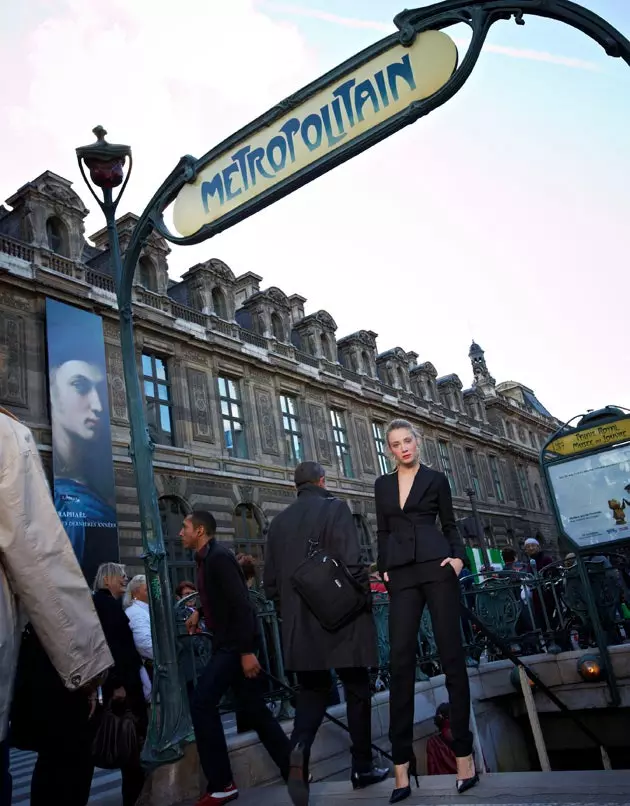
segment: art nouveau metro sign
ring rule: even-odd
[[[414,106],[435,93],[448,82],[456,69],[458,56],[456,45],[450,37],[441,31],[428,31],[417,36],[410,47],[395,42],[372,58],[340,75],[322,79],[301,91],[302,102],[283,115],[281,106],[270,116],[264,116],[237,135],[238,142],[222,144],[194,182],[184,187],[177,197],[174,209],[174,225],[181,235],[190,236],[205,226],[219,221],[280,186],[283,196],[319,175],[318,170],[334,151],[346,159],[365,147],[365,136],[371,134],[369,146],[389,135],[393,128],[399,128],[405,115],[414,116]]]
[[[397,31],[366,49],[286,99],[198,159],[185,155],[160,187],[142,215],[125,254],[124,282],[130,287],[143,240],[154,229],[173,244],[198,244],[248,217],[443,105],[462,88],[475,67],[492,24],[512,19],[523,26],[525,14],[557,20],[578,29],[598,43],[609,56],[620,58],[630,65],[630,42],[605,20],[571,0],[448,0],[399,13],[393,21]],[[460,64],[456,44],[442,29],[464,23],[472,32],[471,42]],[[176,234],[164,222],[164,211],[171,206]]]

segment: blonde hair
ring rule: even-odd
[[[125,577],[126,573],[125,566],[119,563],[112,562],[108,562],[100,565],[96,573],[93,585],[93,591],[95,592],[106,589],[105,580],[108,577]]]
[[[132,605],[135,592],[140,589],[142,585],[146,585],[146,575],[135,575],[130,581],[127,586],[123,599],[123,608],[126,609]]]
[[[408,420],[401,418],[396,418],[387,425],[385,432],[385,438],[388,451],[393,460],[394,457],[389,444],[389,436],[392,431],[399,429],[405,429],[410,431],[416,439],[419,445],[420,445],[422,437],[416,427]],[[427,464],[424,461],[423,464]]]

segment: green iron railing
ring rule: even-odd
[[[556,654],[563,651],[591,648],[597,646],[595,630],[590,622],[584,589],[575,564],[556,562],[537,573],[518,571],[493,571],[471,575],[461,580],[463,610],[461,627],[468,665],[475,666],[512,655],[523,657],[541,653]],[[609,645],[626,642],[626,624],[621,603],[629,596],[630,564],[623,554],[592,557],[587,563],[588,575],[600,621],[607,633]],[[294,682],[284,669],[279,618],[273,604],[256,590],[251,595],[261,627],[262,646],[260,656],[262,668],[269,673],[267,697],[280,719],[292,717],[291,696],[284,686],[293,687]],[[175,616],[183,678],[193,684],[211,653],[208,633],[188,637],[185,626],[185,606],[195,594],[176,604]],[[388,594],[374,593],[373,598],[373,614],[377,635],[379,666],[372,673],[373,691],[389,688]],[[425,680],[442,672],[429,611],[425,607],[418,636],[417,680]],[[224,710],[231,710],[232,704],[228,699],[223,704]],[[283,686],[273,684],[272,680],[281,681]]]

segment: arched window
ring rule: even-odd
[[[228,319],[228,314],[226,298],[224,293],[220,287],[216,286],[212,289],[212,304],[213,312],[220,318],[226,320]]]
[[[157,292],[157,282],[156,273],[153,261],[148,256],[142,256],[138,262],[137,275],[138,283],[146,289],[153,292]]]
[[[327,334],[322,333],[320,337],[321,348],[323,356],[328,360],[332,362],[332,355]]]
[[[372,373],[371,368],[371,362],[369,354],[365,349],[362,353],[362,365],[363,372],[367,375],[371,376]]]
[[[248,502],[241,502],[235,508],[233,514],[234,536],[234,548],[236,553],[243,553],[253,556],[257,565],[264,565],[264,548],[266,541],[266,534],[268,530],[268,520],[258,505]]]
[[[52,216],[48,219],[46,225],[46,229],[48,245],[50,250],[60,255],[67,257],[69,253],[68,244],[68,233],[65,224],[57,217]]]
[[[372,564],[375,558],[374,551],[374,546],[375,542],[373,533],[364,515],[360,514],[353,514],[353,519],[358,532],[361,555],[361,560],[366,566]]]
[[[274,312],[271,316],[271,322],[273,335],[275,339],[281,342],[285,342],[285,338],[284,325],[282,319],[279,314]]]
[[[185,550],[182,545],[179,536],[183,519],[192,511],[190,506],[183,498],[173,495],[161,496],[158,501],[167,558],[172,587],[175,588],[179,582],[186,580],[195,581],[196,565],[192,552]]]

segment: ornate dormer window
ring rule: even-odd
[[[328,312],[321,310],[316,313],[310,314],[294,324],[293,330],[294,334],[293,341],[299,349],[309,353],[315,357],[321,358],[333,363],[337,363],[337,343],[335,337],[337,326],[334,320]]]
[[[441,401],[443,406],[448,409],[455,412],[464,412],[462,393],[463,384],[456,374],[451,374],[437,379],[437,385]]]
[[[213,315],[223,320],[231,321],[234,317],[235,293],[236,280],[232,271],[223,261],[213,258],[203,263],[197,264],[187,271],[182,277],[181,285],[187,289],[188,304],[196,310],[207,315]],[[173,295],[173,291],[168,292]]]
[[[56,216],[50,216],[46,223],[46,231],[48,248],[55,253],[65,257],[69,256],[68,232],[67,228],[61,219]]]
[[[211,293],[212,307],[212,312],[218,317],[225,320],[229,319],[228,308],[225,293],[219,285],[215,285],[212,289]]]
[[[156,268],[150,257],[142,256],[139,261],[135,276],[137,283],[146,289],[152,292],[157,292],[157,287]]]
[[[439,397],[436,385],[437,371],[434,365],[430,362],[426,362],[414,367],[410,371],[410,377],[412,389],[417,396],[426,401],[439,402]]]
[[[338,340],[337,346],[339,361],[346,367],[357,373],[373,378],[376,376],[376,342],[377,334],[371,331],[362,330]]]
[[[398,347],[379,355],[376,360],[377,368],[379,376],[383,383],[404,391],[409,391],[409,356],[402,348]]]
[[[237,321],[244,329],[252,331],[269,338],[274,338],[280,342],[286,343],[290,332],[291,306],[289,299],[279,288],[273,287],[262,291],[258,291],[246,298],[236,314]]]
[[[3,217],[3,231],[42,249],[46,249],[72,261],[81,261],[86,245],[83,222],[88,213],[82,200],[72,189],[72,182],[47,170],[34,180],[21,187],[7,202],[13,210]]]

